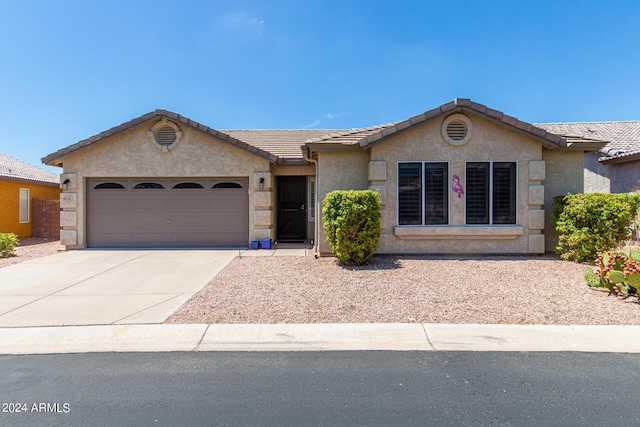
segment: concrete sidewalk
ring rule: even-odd
[[[582,326],[423,324],[285,324],[237,325],[224,324],[206,325],[191,324],[172,325],[112,325],[68,327],[22,328],[0,328],[0,354],[36,354],[59,353],[111,352],[225,351],[328,351],[351,350],[426,351],[518,351],[551,352],[559,351],[640,353],[640,341],[633,338],[640,332],[640,326]]]

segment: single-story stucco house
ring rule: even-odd
[[[377,253],[493,253],[538,254],[553,249],[554,241],[551,224],[553,196],[585,191],[585,153],[599,153],[610,141],[590,134],[578,135],[528,123],[467,99],[457,99],[406,120],[365,128],[342,130],[216,130],[174,113],[159,109],[46,156],[42,162],[64,168],[60,180],[66,184],[61,199],[62,243],[69,248],[106,247],[247,247],[252,240],[312,241],[319,255],[331,253],[321,223],[320,204],[328,192],[338,189],[372,189],[379,192],[382,200],[382,231]]]
[[[33,237],[34,214],[32,205],[34,200],[58,200],[60,196],[59,176],[58,175],[5,154],[0,154],[0,233],[12,233],[20,237]]]

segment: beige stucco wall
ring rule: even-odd
[[[529,135],[515,131],[477,115],[466,112],[472,124],[472,137],[463,145],[454,145],[447,142],[442,135],[442,123],[448,116],[441,117],[398,133],[360,152],[319,152],[319,194],[322,198],[332,189],[356,189],[369,188],[380,192],[383,205],[382,212],[382,229],[378,253],[542,253],[545,249],[545,166],[541,141]],[[436,161],[449,163],[449,186],[454,175],[458,175],[465,186],[465,161],[491,161],[517,161],[517,216],[515,225],[499,226],[466,226],[465,221],[465,199],[450,189],[449,198],[449,224],[445,226],[398,226],[397,213],[397,173],[398,161]],[[329,253],[329,248],[322,232],[319,241],[321,254]]]
[[[552,227],[553,201],[555,196],[562,195],[569,193],[575,194],[584,192],[584,181],[585,173],[583,159],[585,154],[581,151],[556,150],[545,150],[542,155],[546,165],[546,178],[544,182],[545,188],[545,226],[546,242],[545,246],[547,251],[553,251],[557,243],[558,235]]]
[[[64,226],[61,236],[62,242],[71,248],[87,246],[85,233],[86,215],[85,208],[86,192],[85,183],[87,178],[98,177],[249,177],[249,204],[251,211],[249,217],[249,239],[273,238],[273,199],[271,194],[273,179],[269,160],[181,124],[182,137],[178,144],[170,151],[164,153],[147,133],[157,121],[150,121],[68,155],[63,158],[64,173],[61,179],[70,178],[71,183],[67,191],[61,195],[61,205],[67,218],[74,217],[75,225]],[[265,177],[265,185],[260,189],[258,184],[260,177]]]
[[[386,180],[377,180],[378,176],[372,176],[371,187],[385,192],[383,214],[383,232],[380,240],[379,253],[521,253],[540,252],[542,247],[540,240],[544,238],[540,229],[534,229],[530,224],[540,212],[529,212],[541,209],[542,199],[538,194],[543,191],[540,178],[530,174],[530,162],[535,162],[535,168],[543,171],[541,142],[531,137],[496,124],[480,116],[465,114],[472,122],[472,138],[465,144],[460,146],[452,145],[444,139],[441,129],[446,116],[411,128],[373,146],[370,151],[372,161],[386,162]],[[465,226],[465,199],[450,189],[449,194],[449,226],[398,226],[397,213],[397,175],[398,161],[436,161],[449,163],[449,188],[454,175],[458,175],[465,188],[465,161],[517,161],[517,208],[516,226]]]
[[[354,150],[331,152],[318,152],[318,175],[317,182],[319,218],[321,220],[321,213],[322,201],[330,191],[337,190],[363,190],[369,187],[368,176],[369,153],[356,147]],[[321,221],[319,221],[318,231],[319,233],[318,242],[318,247],[320,254],[327,255],[331,253],[331,249],[326,239],[326,235]]]
[[[620,163],[602,163],[597,160],[603,155],[597,153],[585,153],[584,158],[584,192],[623,193],[632,191],[640,185],[640,161],[635,161]]]

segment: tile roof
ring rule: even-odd
[[[362,141],[365,140],[373,135],[380,133],[392,128],[396,123],[396,122],[362,128],[357,128],[342,130],[335,130],[324,134],[306,141],[304,143],[328,143],[346,145],[351,145],[362,144]]]
[[[545,129],[550,132],[567,137],[577,136],[585,138],[595,138],[609,142],[599,151],[603,154],[601,161],[606,161],[612,159],[621,159],[640,154],[640,120],[635,121],[584,122],[554,123],[546,123],[536,124],[536,126]]]
[[[305,141],[319,138],[325,135],[343,131],[339,130],[317,129],[293,129],[273,130],[267,129],[263,130],[255,129],[247,130],[221,130],[221,132],[274,155],[282,159],[299,159],[302,157],[301,148]]]
[[[640,121],[619,122],[552,123],[534,124],[528,123],[465,98],[457,98],[452,101],[403,121],[362,128],[330,130],[326,129],[252,130],[215,130],[178,114],[165,110],[156,110],[62,149],[43,158],[44,163],[52,165],[61,165],[64,156],[123,131],[151,120],[164,117],[191,127],[261,156],[273,162],[281,164],[305,164],[303,152],[312,147],[344,145],[349,146],[359,145],[365,148],[410,127],[446,114],[466,110],[541,140],[545,146],[553,148],[574,145],[584,148],[600,149],[603,144],[607,143],[601,152],[609,158],[640,154]]]
[[[226,142],[239,147],[274,162],[282,162],[283,160],[268,152],[231,136],[225,133],[206,126],[180,115],[167,110],[158,109],[93,136],[52,153],[42,159],[43,163],[50,165],[61,166],[63,156],[79,150],[85,147],[99,142],[109,137],[147,122],[158,118],[165,117],[172,120],[213,136]],[[299,159],[302,160],[301,154]]]
[[[490,120],[499,122],[519,132],[523,132],[541,140],[547,147],[566,147],[566,140],[560,136],[508,115],[466,98],[457,98],[452,101],[405,120],[371,127],[347,131],[343,134],[328,135],[311,141],[312,144],[335,143],[350,145],[357,143],[364,147],[379,142],[389,136],[413,126],[436,118],[446,114],[451,114],[463,110],[467,110],[483,116]],[[579,140],[578,142],[594,142],[591,140],[587,141]]]
[[[4,154],[0,154],[0,180],[7,180],[34,183],[41,183],[47,185],[59,185],[59,176],[56,174],[32,165],[25,162]]]

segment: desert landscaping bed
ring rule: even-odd
[[[355,323],[394,322],[519,324],[640,324],[640,305],[634,297],[624,300],[587,286],[582,273],[584,265],[561,260],[552,255],[527,257],[507,256],[375,256],[369,265],[362,267],[341,267],[332,258],[292,257],[236,258],[222,272],[171,316],[166,323]]]
[[[19,263],[44,256],[55,254],[64,249],[59,240],[54,241],[42,238],[21,238],[19,244],[15,249],[16,256],[7,258],[0,258],[0,268]]]
[[[336,264],[333,258],[293,257],[250,257],[236,258],[218,275],[171,316],[166,323],[357,323],[392,322],[526,324],[640,324],[640,306],[635,298],[622,299],[587,286],[582,274],[583,264],[559,260],[557,256],[385,256],[375,256],[369,265],[362,267],[343,267]],[[54,254],[63,249],[59,241],[30,238],[22,240],[16,250],[17,256],[0,260],[0,268],[39,257]]]

